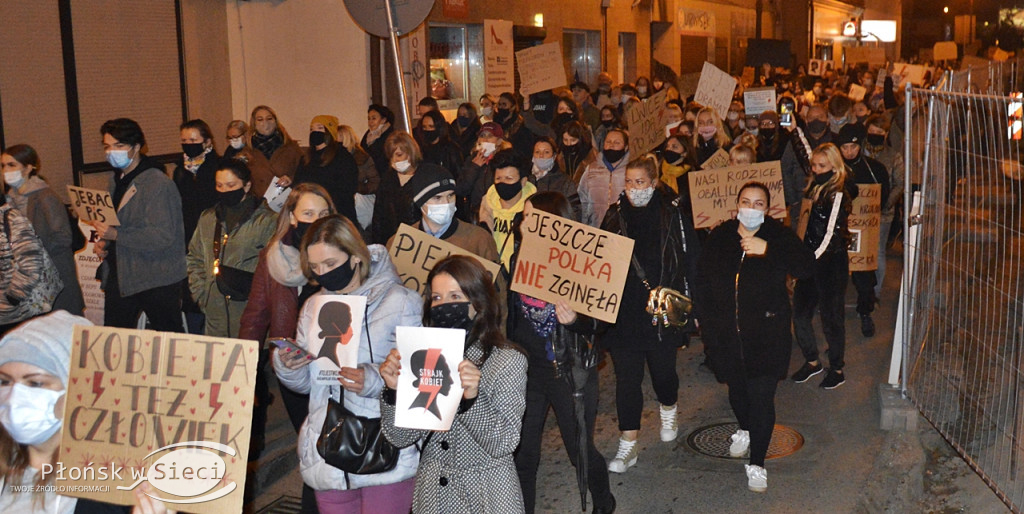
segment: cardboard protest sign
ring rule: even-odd
[[[716,169],[728,166],[730,161],[730,156],[728,152],[723,149],[719,148],[716,152],[703,163],[701,165],[702,170]]]
[[[850,84],[849,96],[854,102],[858,102],[862,101],[867,93],[867,89],[861,85],[855,84]]]
[[[820,59],[810,59],[808,67],[807,74],[811,76],[821,76],[824,70],[824,61]]]
[[[745,114],[748,116],[758,116],[766,111],[776,111],[776,91],[774,87],[763,87],[761,88],[754,88],[746,89],[743,93]]]
[[[464,255],[476,258],[490,274],[494,278],[498,278],[501,265],[476,255],[452,244],[429,235],[422,231],[402,223],[389,245],[389,254],[399,274],[400,279],[405,287],[423,294],[426,288],[426,281],[430,271],[437,262],[451,255]]]
[[[667,89],[663,90],[629,109],[626,114],[630,137],[629,148],[629,154],[634,158],[638,158],[659,145],[666,139],[664,117],[666,103]]]
[[[538,92],[559,87],[563,87],[567,85],[566,73],[563,64],[560,42],[552,42],[516,51],[515,55],[521,80],[520,93],[525,96]]]
[[[515,70],[514,69],[513,22],[506,20],[496,20],[484,19],[484,53],[485,91],[496,97],[502,93],[514,91]]]
[[[630,264],[634,241],[630,239],[541,211],[535,210],[521,224],[522,240],[519,256],[513,275],[511,289],[547,302],[566,300],[574,311],[611,323],[616,321],[622,298],[622,292]]]
[[[809,221],[810,213],[813,207],[813,201],[808,198],[802,198],[796,228],[796,233],[802,241],[804,238]]]
[[[894,74],[899,75],[902,77],[901,81],[899,85],[901,89],[904,83],[909,82],[914,85],[919,86],[923,84],[923,80],[926,69],[924,66],[918,65],[912,65],[904,63],[899,63],[894,66]]]
[[[395,426],[408,428],[445,431],[449,430],[457,412],[463,393],[458,367],[463,358],[465,343],[465,330],[423,327],[401,327],[396,327],[396,340],[398,352],[401,356],[401,372],[398,378],[398,388],[396,392],[396,403]]]
[[[936,42],[933,46],[933,60],[956,60],[958,57],[958,51],[957,44],[952,41],[944,41],[940,42]]]
[[[279,185],[279,177],[275,176],[272,180],[264,195],[268,205],[274,212],[280,212],[292,190],[292,188]]]
[[[741,187],[746,183],[752,181],[760,182],[767,186],[771,193],[771,202],[767,214],[778,219],[785,219],[786,213],[783,190],[783,179],[779,160],[767,162],[733,166],[713,170],[691,171],[688,175],[695,228],[708,228],[735,217],[737,211],[736,198]]]
[[[881,184],[857,184],[859,193],[852,203],[852,211],[848,218],[848,225],[851,235],[851,241],[848,249],[849,265],[850,271],[869,271],[877,269],[878,263],[881,188]]]
[[[299,328],[298,338],[302,340],[303,332],[307,343],[307,351],[316,359],[310,364],[315,382],[337,386],[341,367],[357,368],[359,346],[366,306],[366,297],[349,295],[314,295],[306,303],[311,304],[312,314],[307,325]]]
[[[109,191],[83,188],[78,186],[68,185],[67,187],[71,203],[79,219],[86,222],[97,221],[104,223],[110,226],[120,226],[116,213],[117,207],[113,205],[112,197]]]
[[[71,361],[58,469],[54,470],[62,494],[128,506],[135,503],[134,489],[146,480],[155,488],[153,496],[171,505],[180,504],[190,512],[216,514],[242,510],[259,343],[253,341],[98,326],[75,326],[73,334]]]
[[[733,93],[737,85],[736,80],[730,75],[709,62],[705,61],[695,95],[694,101],[702,105],[715,108],[720,117],[724,119],[728,112],[728,107],[732,100]]]
[[[859,63],[867,63],[871,65],[884,65],[886,61],[885,49],[880,47],[873,47],[862,46],[858,47],[844,47],[845,57],[845,62],[849,67]]]

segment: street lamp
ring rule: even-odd
[[[944,6],[943,11],[944,13],[948,14],[949,10],[949,8],[948,6]]]

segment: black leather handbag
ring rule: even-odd
[[[353,414],[344,407],[344,391],[341,395],[342,403],[329,398],[325,419],[316,446],[319,455],[330,465],[352,474],[372,474],[390,471],[396,467],[399,455],[399,449],[387,441],[381,429],[381,419],[364,417]],[[366,321],[364,316],[364,328],[370,348],[371,363],[373,361],[372,346]]]
[[[228,239],[227,234],[222,234],[221,220],[215,220],[216,226],[213,244],[214,267],[213,272],[218,290],[227,298],[238,301],[247,301],[251,290],[254,273],[227,266],[221,265],[220,260],[222,249]]]

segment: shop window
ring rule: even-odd
[[[574,81],[577,76],[592,87],[596,86],[598,74],[602,71],[601,54],[601,35],[600,31],[569,29],[563,29],[563,53],[567,75],[570,81]]]
[[[473,102],[484,90],[482,25],[431,25],[428,31],[430,74],[430,95],[437,100],[442,111],[454,111],[461,102]]]

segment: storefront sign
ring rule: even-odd
[[[680,35],[704,37],[715,37],[716,33],[716,21],[714,13],[706,10],[681,7],[678,11],[678,19],[677,23]]]
[[[399,40],[401,47],[401,54],[403,62],[403,71],[406,89],[406,99],[410,115],[415,117],[416,109],[419,100],[429,95],[430,88],[429,61],[427,42],[426,24],[424,23],[407,35],[402,36]]]
[[[484,20],[484,40],[485,72],[486,92],[496,97],[505,92],[514,92],[515,86],[514,52],[513,39],[513,22],[505,20]]]
[[[442,13],[444,17],[451,18],[467,19],[469,16],[469,0],[442,0]]]

